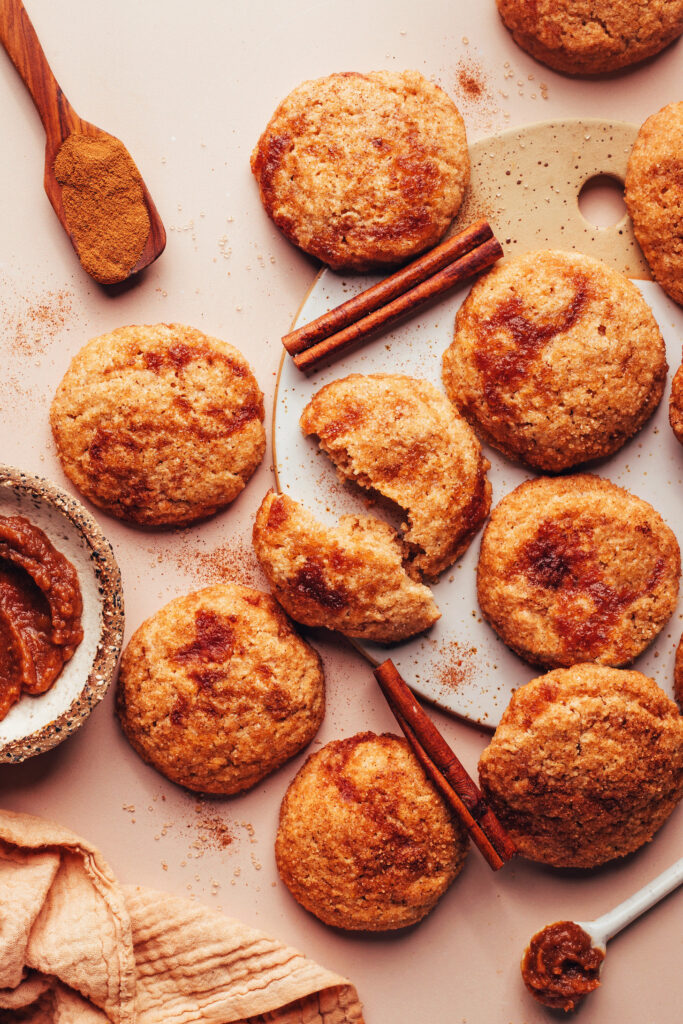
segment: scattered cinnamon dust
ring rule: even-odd
[[[465,647],[456,641],[442,643],[439,653],[439,662],[436,674],[436,681],[444,690],[455,691],[462,685],[471,682],[475,676],[477,669],[477,647]]]
[[[197,794],[192,794],[195,800],[194,807],[196,818],[186,818],[182,821],[165,820],[161,823],[158,833],[153,837],[158,842],[164,841],[169,831],[176,835],[182,836],[188,840],[186,859],[200,859],[207,850],[219,851],[227,849],[236,840],[235,823],[227,821],[218,813],[212,800]],[[135,813],[134,805],[123,805],[123,809],[131,813]],[[154,813],[154,808],[151,804],[147,809],[149,813]],[[163,794],[161,798],[164,803],[166,798]],[[180,866],[185,866],[184,860]],[[157,802],[157,795],[153,800]]]
[[[454,86],[456,102],[464,116],[469,128],[473,126],[481,131],[491,131],[496,127],[496,123],[500,118],[500,108],[495,100],[488,76],[471,55],[460,59],[456,67]]]
[[[15,303],[2,305],[3,328],[2,335],[6,347],[11,354],[27,357],[43,354],[48,345],[67,325],[71,317],[73,293],[67,290],[47,291],[39,296],[17,296]]]
[[[457,80],[460,91],[471,98],[475,99],[481,96],[485,91],[485,83],[481,78],[482,73],[480,69],[470,62],[469,67],[465,61],[461,61],[457,70]]]
[[[182,541],[180,548],[175,548],[172,556],[178,568],[188,573],[199,583],[206,584],[225,582],[235,582],[258,588],[263,588],[265,580],[250,543],[241,540],[233,539],[225,542],[210,550],[199,545],[196,539],[189,536]]]
[[[195,808],[196,813],[200,816],[196,823],[197,841],[193,846],[198,851],[200,857],[205,849],[214,850],[224,850],[233,843],[235,837],[228,823],[223,820],[217,813],[210,811],[203,803],[198,803]]]

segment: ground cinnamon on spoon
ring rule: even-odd
[[[151,228],[140,174],[125,146],[116,138],[103,134],[92,136],[74,133],[66,138],[56,156],[54,165],[55,175],[62,188],[62,198],[67,225],[83,268],[99,283],[115,283],[126,279],[141,256]]]

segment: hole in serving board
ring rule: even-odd
[[[623,219],[627,212],[623,196],[624,184],[618,177],[607,174],[600,174],[591,177],[584,183],[579,193],[578,200],[579,210],[586,221],[597,228],[605,228],[613,226]]]

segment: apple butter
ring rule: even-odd
[[[4,717],[23,692],[35,695],[44,693],[57,678],[65,662],[71,658],[83,636],[81,623],[82,599],[76,570],[66,557],[56,550],[43,531],[21,516],[0,516],[0,720]]]
[[[561,921],[549,925],[533,936],[521,962],[522,977],[527,988],[536,999],[546,1006],[567,1011],[573,1010],[581,998],[598,987],[600,983],[599,974],[605,951],[593,946],[590,935],[573,921]]]

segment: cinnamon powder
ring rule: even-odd
[[[443,690],[453,692],[472,681],[476,677],[477,665],[477,647],[464,647],[456,641],[447,641],[441,644],[439,651],[439,662],[435,668],[436,682],[441,686]]]
[[[56,179],[62,186],[62,198],[67,226],[83,268],[98,282],[108,284],[126,279],[140,258],[150,231],[150,220],[145,202],[142,180],[136,166],[125,147],[119,140],[104,133],[93,136],[73,133],[64,141],[57,154],[54,165]]]
[[[235,582],[258,589],[263,587],[265,579],[250,544],[239,539],[228,540],[209,550],[199,547],[196,539],[189,535],[179,546],[174,548],[172,556],[178,568],[195,578],[197,582],[205,585],[226,582]]]

